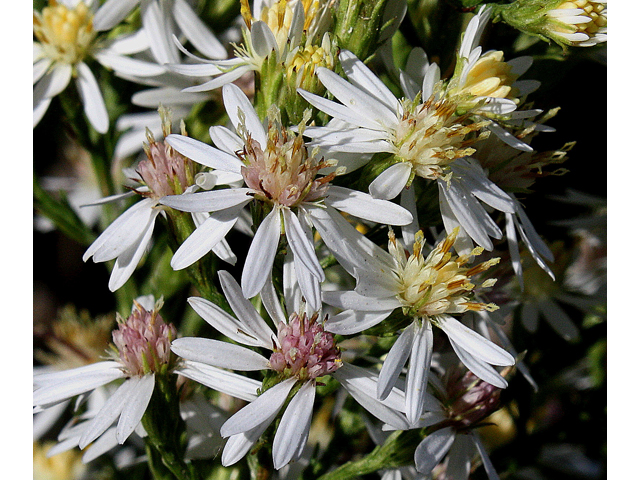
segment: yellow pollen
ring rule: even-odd
[[[46,55],[53,60],[65,63],[74,64],[82,61],[87,54],[96,36],[92,23],[93,15],[85,4],[81,2],[73,9],[57,3],[56,0],[50,0],[49,6],[44,8],[41,13],[34,12],[33,17],[34,24],[33,28],[34,34],[42,46]]]

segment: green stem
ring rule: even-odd
[[[145,438],[148,453],[153,452],[149,456],[149,461],[155,480],[164,480],[170,478],[174,478],[178,480],[199,480],[199,476],[193,465],[184,461],[185,443],[185,425],[180,416],[179,407],[179,399],[176,384],[176,377],[172,375],[164,375],[156,374],[156,383],[151,400],[142,420],[142,424],[148,434]],[[173,477],[168,477],[168,471]]]
[[[369,454],[360,460],[347,463],[334,470],[327,473],[318,478],[318,480],[347,480],[378,471],[383,469],[396,468],[408,465],[413,463],[413,455],[416,446],[420,439],[419,430],[411,430],[409,431],[396,431],[389,436],[383,445],[377,447]]]

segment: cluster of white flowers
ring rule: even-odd
[[[505,60],[503,51],[482,49],[481,40],[494,13],[490,6],[478,7],[461,35],[451,68],[429,60],[422,48],[409,49],[405,68],[370,61],[379,45],[380,59],[390,52],[389,31],[397,28],[407,7],[403,0],[375,2],[308,0],[239,0],[241,16],[214,34],[197,2],[149,0],[51,0],[45,9],[34,12],[34,126],[40,122],[54,97],[74,98],[65,88],[74,77],[90,127],[109,140],[116,165],[142,148],[146,155],[124,170],[127,192],[115,190],[86,209],[118,205],[136,195],[143,198],[128,206],[88,245],[83,261],[112,262],[108,288],[125,298],[143,284],[156,298],[184,291],[167,279],[180,269],[199,296],[188,297],[189,308],[216,331],[196,330],[207,338],[184,335],[179,315],[166,324],[150,297],[138,298],[128,319],[119,318],[108,360],[61,371],[47,369],[34,375],[34,413],[40,414],[39,431],[47,429],[77,396],[74,419],[63,429],[51,454],[92,445],[83,459],[91,460],[137,434],[176,478],[196,478],[190,459],[219,456],[224,468],[256,454],[261,468],[294,478],[310,460],[309,440],[316,408],[328,398],[362,414],[375,443],[388,445],[390,431],[419,431],[419,438],[407,451],[393,453],[405,462],[398,471],[381,466],[388,478],[422,478],[426,475],[465,480],[478,457],[492,480],[498,479],[477,429],[500,407],[500,394],[517,368],[535,385],[503,327],[503,317],[521,307],[524,327],[534,331],[540,314],[567,340],[576,340],[578,329],[556,302],[574,298],[555,287],[554,255],[525,213],[521,196],[548,165],[564,162],[569,145],[552,152],[534,152],[530,142],[538,132],[554,131],[543,124],[550,116],[524,102],[541,82],[521,78],[533,63],[531,56]],[[572,1],[547,11],[557,34],[583,47],[606,41],[606,2]],[[103,98],[99,84],[109,82],[111,72],[125,80],[153,88],[134,93],[131,103],[161,111],[110,116],[116,108]],[[373,36],[383,31],[366,58],[358,58],[350,32],[368,28]],[[172,133],[172,115],[200,114],[213,101],[219,124],[203,126],[203,118],[182,120],[179,133]],[[171,246],[171,259],[138,285],[139,266]],[[186,432],[187,443],[162,437],[180,427]],[[218,259],[240,268],[237,276],[216,266]],[[352,16],[345,5],[354,3],[370,16]],[[520,247],[527,249],[536,264],[526,265]],[[343,478],[328,465],[322,471],[328,478]],[[496,249],[509,258],[500,267]]]

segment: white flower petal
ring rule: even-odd
[[[470,434],[457,434],[453,444],[450,448],[447,463],[446,474],[448,478],[463,479],[468,479],[471,465],[471,461],[474,457],[474,446]]]
[[[369,186],[369,193],[375,198],[388,200],[397,197],[403,190],[406,186],[412,171],[412,165],[408,162],[399,162],[384,170],[377,178],[373,180]]]
[[[272,268],[280,238],[281,227],[280,208],[274,208],[264,219],[258,228],[247,254],[241,280],[242,290],[245,298],[250,298],[258,294],[271,274]]]
[[[188,4],[183,0],[174,0],[173,9],[174,18],[183,33],[187,38],[200,52],[209,57],[215,59],[221,59],[227,57],[226,49],[201,20]]]
[[[508,385],[507,381],[489,364],[477,358],[471,353],[460,347],[455,341],[450,338],[452,347],[454,351],[463,364],[475,375],[486,382],[499,388],[506,388]]]
[[[114,265],[108,284],[110,291],[114,292],[124,285],[132,274],[146,250],[151,239],[154,230],[155,220],[160,211],[154,209],[152,215],[149,219],[146,227],[139,239],[130,246],[130,248],[118,256]]]
[[[278,412],[277,410],[273,415],[257,426],[247,431],[230,437],[225,446],[221,458],[222,465],[226,467],[234,464],[244,457],[257,441],[263,433],[275,418]]]
[[[424,411],[426,402],[428,378],[433,350],[433,334],[431,323],[425,318],[421,327],[415,324],[415,336],[413,340],[406,381],[406,389],[405,393],[406,411],[408,421],[413,425],[417,422]]]
[[[489,480],[501,480],[495,469],[483,445],[482,441],[474,430],[471,434],[472,439],[480,456]]]
[[[177,355],[188,360],[207,364],[216,367],[244,371],[262,370],[270,368],[269,361],[256,352],[240,346],[226,342],[211,339],[195,337],[187,337],[174,340],[171,345],[171,350]]]
[[[107,0],[97,11],[93,20],[93,26],[96,31],[101,31],[108,30],[112,28],[126,17],[133,8],[137,5],[140,0]]]
[[[62,92],[70,82],[72,74],[72,68],[70,64],[56,63],[51,70],[42,77],[36,84],[33,91],[33,103],[35,109],[43,100],[52,98]]]
[[[307,311],[316,311],[320,309],[322,305],[320,282],[318,278],[305,266],[297,256],[294,256],[293,261],[296,279],[299,286],[299,290],[306,304]]]
[[[255,400],[258,396],[256,392],[261,388],[262,383],[244,376],[204,364],[195,362],[185,361],[183,366],[175,372],[215,390],[249,402]]]
[[[250,334],[241,322],[231,316],[216,305],[206,299],[198,297],[189,297],[188,302],[195,311],[208,323],[222,334],[239,343],[251,346],[263,346],[264,342]]]
[[[207,94],[199,93],[186,93],[177,88],[173,87],[165,87],[149,89],[137,92],[131,97],[131,101],[134,105],[157,109],[160,104],[172,107],[188,107],[189,109],[196,103],[204,102],[210,98]],[[179,113],[174,111],[174,116],[177,113]]]
[[[165,141],[178,152],[194,161],[211,168],[240,174],[242,163],[238,157],[222,151],[190,137],[176,134],[171,134],[166,137]]]
[[[533,64],[533,57],[529,56],[520,56],[522,57],[517,57],[508,61],[507,65],[511,66],[511,74],[515,75],[520,76],[526,72]]]
[[[505,213],[515,213],[516,209],[516,205],[514,200],[494,183],[488,179],[481,167],[473,161],[466,158],[462,158],[454,162],[451,167],[455,175],[460,175],[461,180],[474,196],[488,205]]]
[[[139,53],[149,48],[149,41],[147,33],[144,29],[140,29],[130,34],[121,36],[113,40],[109,45],[109,50],[112,52],[123,55],[130,55],[135,53]]]
[[[527,152],[531,152],[533,151],[532,147],[505,130],[496,123],[492,121],[487,128],[499,138],[504,142],[514,148]]]
[[[231,189],[226,189],[194,193],[187,193],[180,195],[172,195],[166,196],[160,199],[159,203],[181,211],[192,212],[215,212],[246,204],[252,200],[252,197],[248,195],[253,191],[248,188],[235,188]]]
[[[327,126],[321,127],[317,127],[311,126],[304,130],[304,135],[314,139],[313,145],[325,146],[331,152],[338,151],[342,152],[347,151],[354,150],[351,145],[356,144],[365,151],[373,151],[374,153],[380,151],[392,151],[393,147],[387,142],[387,134],[379,131],[365,129],[360,127],[345,123],[340,120],[341,124],[335,125],[331,125],[331,121]],[[359,148],[356,152],[362,152]]]
[[[52,63],[51,59],[46,57],[37,61],[33,63],[33,84],[34,84],[41,79],[43,75],[47,72]]]
[[[258,142],[263,150],[266,149],[267,143],[265,129],[256,112],[252,104],[242,90],[234,84],[229,84],[224,86],[222,91],[225,108],[230,120],[238,133],[241,123],[239,113],[240,110],[244,117],[244,124],[251,137]]]
[[[416,331],[416,326],[414,322],[406,328],[397,339],[387,355],[381,368],[377,385],[377,398],[385,400],[398,380],[399,376],[411,353],[414,338]],[[414,420],[409,419],[409,423],[414,423]]]
[[[279,322],[287,323],[287,318],[280,303],[279,297],[276,291],[271,278],[269,278],[262,289],[260,293],[262,304],[275,324]]]
[[[235,156],[235,152],[241,150],[244,146],[243,140],[236,134],[225,127],[221,126],[212,126],[209,130],[210,137],[216,147],[229,154]]]
[[[350,310],[346,310],[331,317],[326,321],[324,326],[326,331],[337,334],[345,335],[349,335],[363,331],[378,324],[387,318],[391,314],[392,310],[377,312],[367,312]]]
[[[242,64],[232,70],[226,72],[211,80],[200,85],[186,88],[181,91],[185,92],[201,92],[213,90],[231,83],[253,69],[250,65]]]
[[[171,63],[178,63],[180,59],[177,49],[171,38],[172,22],[168,20],[165,5],[155,1],[143,0],[141,3],[140,12],[142,19],[142,24],[149,37],[150,48],[154,58],[161,65]]]
[[[284,219],[284,224],[287,241],[295,257],[307,268],[309,272],[320,281],[324,281],[324,272],[317,258],[312,239],[308,238],[299,220],[288,208],[283,208],[282,211]]]
[[[155,214],[153,207],[156,203],[155,199],[147,198],[135,204],[118,217],[94,242],[87,250],[83,256],[83,261],[86,261],[93,256],[94,262],[102,262],[114,259],[125,251],[146,231],[149,220]]]
[[[163,74],[167,71],[164,66],[149,62],[132,58],[114,53],[107,50],[104,50],[93,54],[97,61],[105,67],[112,69],[118,73],[134,76],[145,77],[151,77]]]
[[[257,21],[252,23],[251,28],[251,45],[258,56],[262,57],[266,57],[273,51],[278,52],[278,46],[274,35],[267,24],[262,21]]]
[[[115,421],[124,409],[127,402],[131,401],[131,396],[142,377],[131,377],[124,382],[106,402],[92,420],[90,420],[84,432],[79,441],[78,446],[83,449],[107,430]]]
[[[396,296],[383,298],[374,298],[361,295],[354,291],[325,291],[323,294],[323,301],[328,304],[342,309],[350,309],[368,312],[377,312],[390,311],[401,306]]]
[[[79,371],[71,371],[63,372],[67,377],[62,377],[54,383],[48,383],[44,386],[35,390],[33,394],[33,399],[34,405],[47,405],[57,403],[73,397],[82,393],[87,392],[106,384],[114,380],[124,377],[125,374],[119,369],[120,365],[115,362],[118,367],[113,367],[110,362],[100,362],[100,367],[93,370]],[[105,363],[110,364],[105,367]]]
[[[399,205],[384,200],[378,199],[359,191],[333,185],[329,187],[325,200],[325,204],[354,216],[378,223],[390,225],[408,225],[413,219],[412,214]]]
[[[408,429],[410,426],[403,412],[404,408],[404,395],[395,387],[389,396],[383,401],[376,399],[376,387],[377,379],[374,374],[360,367],[345,363],[343,366],[334,372],[332,374],[356,401],[368,411],[377,418],[397,429]]]
[[[370,121],[378,125],[377,130],[381,129],[394,131],[398,124],[398,119],[396,111],[378,99],[373,92],[371,93],[362,90],[348,82],[341,77],[330,70],[322,67],[316,70],[318,77],[325,87],[342,103],[358,116],[365,117]]]
[[[444,315],[439,315],[435,318],[438,326],[446,333],[449,338],[462,348],[474,356],[483,361],[493,365],[504,366],[510,366],[515,364],[514,358],[507,352],[503,349],[481,335],[467,327],[459,321],[451,317]]]
[[[265,321],[258,313],[251,303],[243,297],[241,288],[233,277],[227,271],[219,271],[219,277],[222,289],[233,311],[236,315],[240,323],[245,331],[261,341],[261,346],[271,350],[273,343],[274,334]]]
[[[352,84],[369,93],[384,104],[394,116],[400,108],[399,101],[384,83],[361,61],[351,52],[347,50],[342,50],[339,56],[342,68]]]
[[[517,207],[517,216],[523,228],[519,228],[522,237],[527,239],[526,242],[531,246],[530,250],[537,252],[543,257],[549,261],[554,261],[554,256],[550,249],[538,234],[535,228],[525,212],[523,207],[515,200]],[[551,275],[553,279],[553,274],[551,274]]]
[[[305,205],[305,209],[325,244],[334,254],[343,267],[354,276],[356,267],[370,270],[385,271],[393,269],[394,261],[390,255],[360,233],[340,214],[334,208],[322,208],[309,205]]]
[[[277,471],[293,460],[297,460],[296,455],[301,445],[305,445],[309,434],[309,430],[315,397],[315,382],[310,380],[305,382],[289,403],[282,417],[273,441],[273,457],[274,467]]]
[[[116,428],[113,427],[108,429],[86,449],[82,457],[82,463],[89,463],[118,445],[116,437]]]
[[[364,113],[366,110],[361,114],[356,110],[303,90],[298,88],[297,92],[312,105],[331,116],[357,126],[370,129],[376,131],[384,132],[386,137],[387,129],[382,125],[374,121]]]
[[[40,121],[46,112],[51,102],[51,98],[42,98],[37,105],[34,101],[33,118],[33,127],[37,126]]]
[[[449,186],[438,178],[439,198],[440,207],[443,214],[443,221],[445,216],[445,208],[443,204],[447,204],[449,210],[454,216],[457,221],[478,245],[489,251],[493,250],[493,244],[486,231],[482,228],[484,225],[474,213],[478,212],[477,207],[472,211],[470,207],[473,202],[478,203],[476,199],[472,196],[467,194],[457,186],[455,181],[452,181]],[[479,209],[484,211],[480,205]],[[488,216],[485,210],[484,214]]]
[[[292,388],[297,381],[297,378],[292,377],[276,385],[260,395],[257,399],[244,407],[225,422],[220,430],[221,437],[227,437],[248,431],[264,422],[279,412]]]
[[[449,450],[455,438],[455,433],[451,427],[446,427],[430,434],[420,443],[416,449],[414,457],[416,468],[420,473],[429,474],[444,457]]]
[[[154,390],[155,382],[155,374],[143,375],[129,395],[129,401],[125,403],[117,425],[116,434],[116,438],[119,444],[123,444],[141,421],[146,410]]]
[[[223,240],[226,235],[237,222],[239,214],[238,208],[231,208],[221,211],[212,213],[182,244],[176,251],[171,261],[171,265],[174,270],[179,270],[190,266],[205,255],[219,243]]]
[[[182,75],[188,76],[199,77],[207,77],[217,75],[224,72],[216,65],[208,63],[202,64],[172,64],[166,66],[173,72],[178,73]]]
[[[424,76],[422,84],[422,98],[423,102],[427,100],[432,94],[436,83],[440,81],[440,76],[441,74],[439,66],[435,63],[430,64]]]

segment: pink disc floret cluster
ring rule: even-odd
[[[270,360],[271,367],[278,372],[282,372],[292,377],[296,376],[302,380],[307,379],[313,379],[334,372],[342,365],[340,349],[335,345],[334,335],[325,331],[322,325],[317,322],[318,314],[313,315],[310,319],[305,313],[301,316],[295,313],[290,316],[288,323],[280,322],[278,326],[278,340],[281,347],[271,355]]]
[[[119,359],[130,376],[139,376],[154,372],[163,372],[170,367],[173,360],[173,355],[170,348],[171,342],[177,335],[176,328],[171,324],[165,323],[157,310],[148,311],[136,302],[134,310],[124,323],[120,323],[119,328],[113,331],[113,340],[118,352]]]

